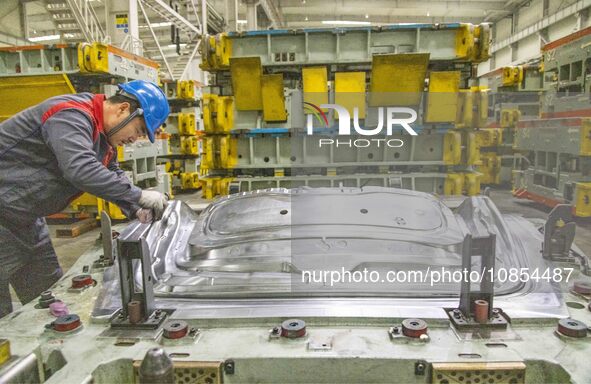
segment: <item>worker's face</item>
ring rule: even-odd
[[[109,143],[114,147],[121,146],[125,144],[129,144],[135,142],[139,137],[146,136],[146,129],[144,120],[142,116],[138,116],[133,119],[120,130],[108,138]],[[110,113],[105,114],[104,126],[106,132],[115,127],[130,115],[130,104],[126,102],[115,104],[110,105]]]

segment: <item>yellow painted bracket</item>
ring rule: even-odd
[[[478,58],[479,54],[476,45],[475,27],[471,24],[461,24],[456,33],[456,58],[470,61],[474,61]]]
[[[485,128],[487,129],[482,129],[475,132],[478,146],[482,148],[483,147],[494,147],[498,146],[502,144],[502,135],[503,129],[497,128]]]
[[[429,77],[428,100],[426,107],[425,121],[429,123],[444,122],[455,122],[458,108],[458,95],[460,83],[460,77],[461,73],[458,71],[446,71],[444,72],[431,72]]]
[[[335,103],[345,107],[348,111],[352,119],[354,116],[354,108],[357,107],[359,119],[364,119],[366,114],[365,108],[366,100],[366,76],[365,72],[337,72],[335,75]]]
[[[260,57],[230,58],[230,68],[232,81],[232,85],[236,104],[236,109],[241,111],[256,110],[262,110],[263,108],[261,85],[262,83],[262,69]]]
[[[484,23],[475,27],[475,36],[477,40],[476,47],[477,45],[476,56],[473,58],[475,62],[484,62],[490,58],[490,52],[491,32],[489,24]]]
[[[516,126],[520,118],[521,114],[521,112],[517,109],[502,109],[501,112],[500,119],[500,123],[501,127],[506,128],[512,128]]]
[[[575,215],[579,217],[591,217],[591,183],[576,183],[575,192]]]
[[[179,134],[183,136],[193,136],[197,134],[197,129],[195,117],[195,113],[179,113],[178,118],[178,126]]]
[[[444,184],[444,195],[461,195],[463,190],[464,182],[464,175],[457,173],[449,173],[446,178]]]
[[[580,156],[591,156],[591,119],[582,119],[580,131]]]
[[[203,152],[201,156],[201,169],[212,169],[216,168],[214,161],[215,161],[214,154],[214,137],[204,137],[203,142]]]
[[[218,144],[220,160],[220,164],[221,168],[229,169],[234,167],[237,162],[237,143],[235,138],[233,138],[229,135],[225,136],[218,137]]]
[[[106,211],[110,218],[117,220],[123,220],[127,219],[127,218],[120,209],[117,205],[102,199],[97,198],[97,204],[98,212]]]
[[[0,117],[0,121],[5,120],[23,110],[39,103],[51,97],[66,94],[77,93],[66,74],[53,74],[51,75],[18,76],[12,77],[0,77]]]
[[[81,43],[78,47],[78,64],[81,72],[86,73],[109,73],[108,52],[108,47],[106,44],[96,43]]]
[[[443,160],[446,165],[457,165],[461,163],[462,151],[461,137],[461,133],[453,131],[449,131],[444,134],[443,149]]]
[[[287,113],[285,107],[285,99],[283,85],[283,74],[271,74],[262,76],[262,91],[263,113],[263,119],[267,122],[283,122],[287,120]]]
[[[401,106],[414,106],[419,104],[425,83],[425,78],[430,56],[429,53],[403,53],[401,54],[394,54],[374,55],[372,59],[372,69],[370,85],[370,89],[369,106],[386,106],[390,105]]]
[[[318,106],[328,103],[328,93],[327,70],[323,65],[322,67],[306,67],[302,69],[303,88],[304,98],[304,102],[310,103]]]

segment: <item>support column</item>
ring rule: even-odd
[[[238,9],[237,0],[225,0],[225,12],[224,16],[226,21],[226,26],[225,31],[237,31]]]
[[[256,30],[258,29],[257,24],[257,7],[258,3],[257,0],[246,0],[247,12],[246,11],[247,21],[247,30]]]
[[[140,56],[143,55],[143,49],[140,45],[139,31],[138,24],[138,7],[137,0],[129,0],[129,10],[128,14],[129,28],[128,32],[131,38],[131,47],[132,53]]]

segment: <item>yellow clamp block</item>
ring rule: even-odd
[[[471,91],[467,89],[461,89],[458,95],[458,102],[456,122],[456,128],[468,128],[472,127],[473,113],[473,95]]]
[[[234,100],[232,96],[218,96],[215,100],[215,127],[214,131],[218,133],[229,133],[233,126],[233,118]]]
[[[583,119],[580,131],[580,156],[591,156],[591,119]]]
[[[478,165],[481,163],[480,156],[480,147],[476,133],[472,132],[466,133],[466,165]]]
[[[185,81],[178,81],[177,84],[177,98],[182,99],[194,99],[195,97],[195,81],[191,80],[187,80]]]
[[[575,192],[575,215],[579,217],[591,217],[591,183],[576,183]]]
[[[107,73],[109,72],[108,57],[108,47],[106,44],[96,43],[81,43],[78,47],[78,65],[81,72],[89,73],[96,72],[102,72]]]
[[[203,109],[202,114],[203,112],[203,121],[204,131],[207,133],[214,133],[215,129],[213,117],[216,110],[216,101],[218,96],[214,94],[204,94],[202,103]]]
[[[490,49],[491,33],[490,24],[484,23],[475,27],[475,36],[477,40],[477,47],[476,56],[473,61],[480,62],[484,62],[490,58]]]
[[[512,86],[517,85],[521,83],[523,79],[523,67],[519,66],[511,66],[502,68],[502,86]]]
[[[229,186],[233,179],[229,177],[213,177],[211,178],[203,179],[201,184],[202,186],[202,196],[206,199],[212,199],[216,196],[221,195],[227,195],[229,192]]]
[[[460,132],[453,131],[449,131],[445,133],[443,144],[443,160],[446,165],[457,165],[461,163],[462,148],[461,141],[461,136]]]
[[[487,129],[482,129],[475,132],[476,136],[477,144],[480,147],[495,147],[501,145],[502,141],[502,129],[496,128],[485,128]]]
[[[455,42],[456,54],[457,59],[464,59],[470,61],[474,60],[478,57],[478,53],[476,50],[475,42],[476,38],[474,32],[474,27],[472,24],[468,24],[462,23],[457,30]]]
[[[468,173],[464,174],[464,179],[465,191],[468,196],[474,196],[480,194],[480,181],[481,175],[478,173]]]
[[[214,146],[214,137],[205,137],[203,140],[203,152],[201,156],[201,163],[200,165],[201,169],[213,169],[217,167],[215,167]]]
[[[9,340],[5,339],[0,339],[0,366],[9,360],[11,357],[10,343]]]
[[[497,154],[493,153],[484,153],[482,156],[482,165],[477,169],[482,173],[481,182],[485,184],[499,184],[500,180],[501,158]]]
[[[195,118],[195,113],[179,113],[178,118],[178,126],[179,134],[183,136],[194,136],[197,132],[197,128]]]
[[[521,112],[517,109],[504,109],[502,110],[501,111],[501,119],[500,123],[501,127],[506,128],[511,128],[516,126],[521,116]]]
[[[181,188],[184,189],[197,189],[201,187],[201,182],[199,178],[199,173],[197,172],[189,172],[185,173],[181,173],[180,175],[181,183]]]
[[[212,36],[211,35],[204,38],[202,46],[200,50],[202,58],[202,64],[199,66],[204,70],[215,70],[224,69],[229,66],[229,61],[232,51],[232,45],[231,41],[225,33]]]
[[[227,169],[232,168],[236,165],[237,161],[237,144],[235,139],[228,135],[228,136],[219,137],[219,146],[220,164],[221,168]]]
[[[198,155],[199,153],[198,143],[199,139],[197,137],[193,136],[182,136],[181,139],[181,154],[190,155]]]
[[[461,195],[463,190],[464,182],[464,175],[457,173],[449,173],[446,178],[444,185],[444,195]]]

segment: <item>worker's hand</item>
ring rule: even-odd
[[[152,222],[153,220],[153,212],[151,209],[141,208],[136,211],[136,216],[140,223],[147,224]]]
[[[143,190],[140,197],[139,204],[141,208],[151,209],[153,211],[154,219],[158,221],[161,217],[168,203],[166,196],[162,193],[155,191]]]

